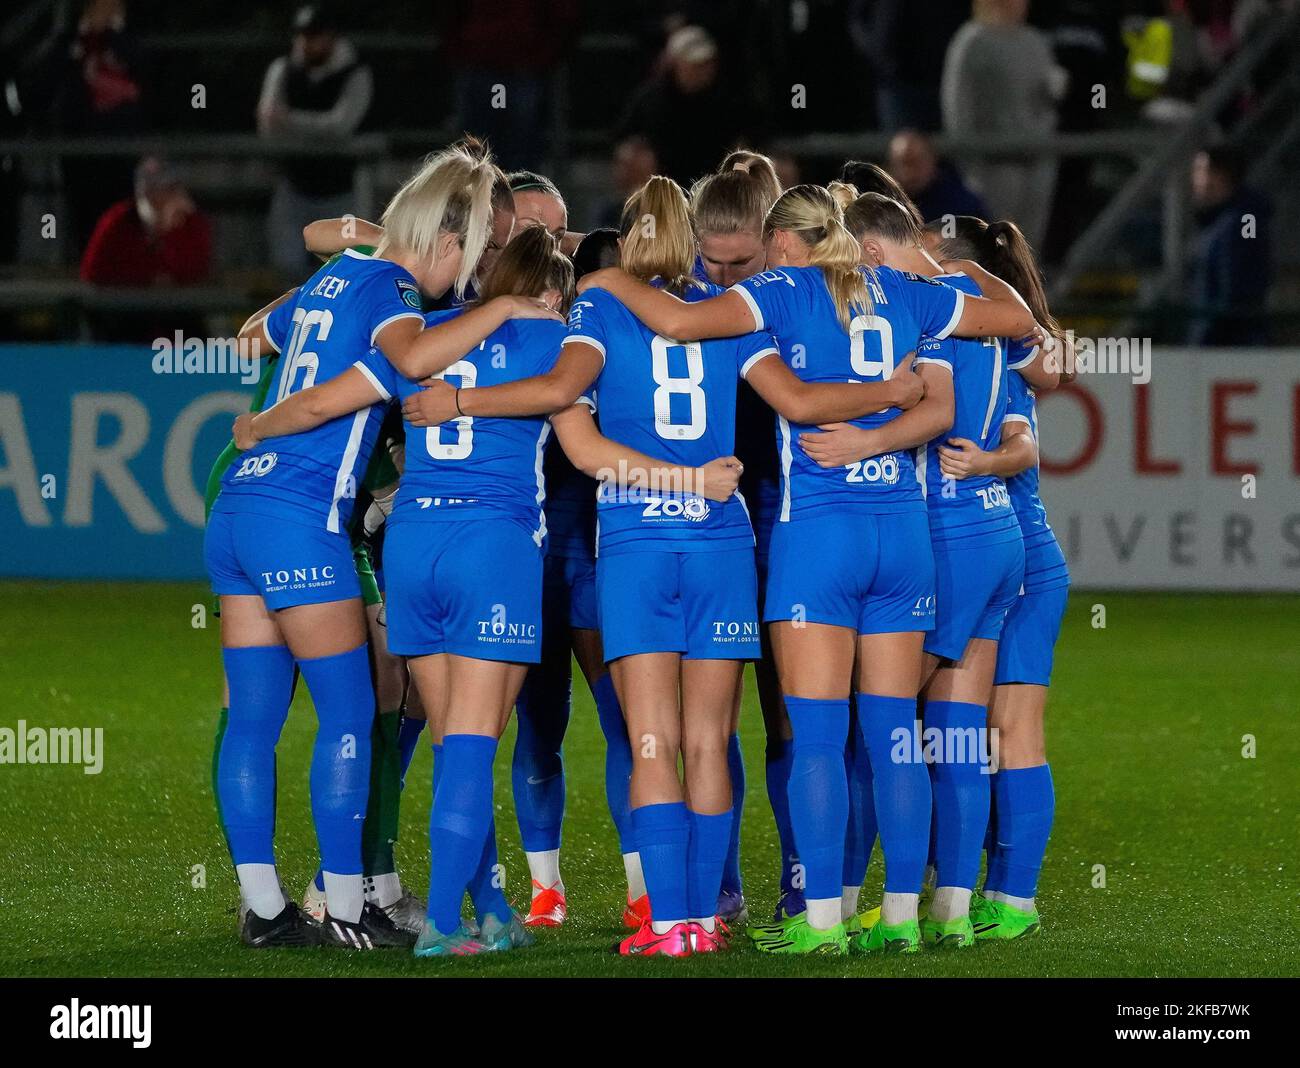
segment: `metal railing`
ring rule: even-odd
[[[1187,171],[1192,156],[1204,144],[1216,118],[1242,90],[1272,51],[1300,28],[1300,6],[1281,12],[1244,45],[1216,80],[1198,99],[1193,113],[1183,123],[1161,128],[1168,138],[1152,147],[1148,131],[1147,153],[1136,175],[1115,195],[1071,248],[1051,281],[1050,295],[1053,300],[1064,298],[1087,269],[1104,260],[1106,254],[1119,241],[1126,226],[1159,194],[1162,201],[1162,274],[1169,278],[1181,278],[1187,244],[1189,203],[1187,192]]]

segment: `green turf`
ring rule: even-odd
[[[232,909],[236,891],[209,793],[209,761],[220,680],[216,630],[192,627],[194,607],[207,602],[199,585],[0,584],[0,725],[104,727],[106,763],[97,777],[75,767],[0,765],[0,813],[5,855],[0,867],[1,975],[662,975],[1059,976],[1296,975],[1300,970],[1296,853],[1300,827],[1300,598],[1075,594],[1064,626],[1049,713],[1049,740],[1058,797],[1057,821],[1041,886],[1044,933],[1034,940],[910,958],[801,961],[767,957],[740,943],[732,954],[680,962],[620,959],[609,952],[622,902],[622,872],[603,794],[603,746],[590,698],[580,682],[566,750],[569,786],[563,865],[573,919],[561,932],[543,932],[533,949],[477,961],[418,961],[403,953],[251,952],[237,944]],[[278,847],[282,873],[297,892],[316,866],[306,786],[313,713],[300,695],[281,745]],[[751,691],[742,728],[749,779],[742,850],[749,897],[759,915],[773,907],[777,851],[763,787],[761,721]],[[409,883],[422,892],[426,884],[429,753],[422,748],[411,773],[398,858]],[[498,824],[512,892],[526,892],[505,756],[498,768]],[[876,851],[863,901],[878,893],[881,871]],[[1105,604],[1108,627],[1093,629],[1090,608]],[[1256,738],[1256,758],[1242,758],[1243,735]],[[1105,865],[1105,888],[1093,887],[1096,865]],[[206,887],[194,888],[196,865],[206,870]]]

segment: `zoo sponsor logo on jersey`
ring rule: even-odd
[[[236,473],[235,478],[251,476],[260,477],[270,472],[276,465],[278,458],[277,453],[272,452],[245,457]]]

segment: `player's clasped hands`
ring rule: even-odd
[[[241,414],[235,419],[232,430],[232,436],[237,448],[241,451],[246,451],[254,447],[259,440],[253,429],[253,421],[255,413],[247,412]]]
[[[408,397],[403,406],[403,417],[411,426],[422,427],[436,426],[457,418],[459,414],[456,404],[456,396],[457,390],[444,380],[430,379],[423,383],[424,388]]]
[[[946,477],[958,480],[975,475],[987,474],[986,453],[974,442],[966,438],[957,437],[948,439],[948,444],[940,446],[938,450],[941,473]]]
[[[911,352],[897,365],[887,381],[898,387],[899,393],[895,400],[894,406],[902,410],[907,410],[919,403],[925,394],[924,380],[914,371],[915,352]]]
[[[736,491],[744,469],[740,460],[734,456],[718,457],[697,469],[697,487],[699,495],[713,501],[721,503],[728,501]]]

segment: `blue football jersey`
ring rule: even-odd
[[[654,334],[607,290],[590,289],[571,307],[567,342],[584,342],[601,351],[605,363],[589,394],[604,436],[669,464],[695,467],[735,451],[737,383],[758,360],[777,353],[775,345],[767,334],[752,333],[739,337],[683,343]],[[671,487],[626,488],[610,483],[602,486],[597,499],[598,551],[604,553],[654,546],[680,551],[712,551],[753,545],[753,535],[744,501],[738,494],[721,504]],[[714,286],[688,289],[686,300],[702,300],[722,292]]]
[[[350,250],[323,266],[288,300],[266,317],[265,333],[280,356],[277,376],[264,402],[263,411],[302,389],[331,380],[350,368],[373,344],[378,333],[391,322],[408,316],[421,320],[421,294],[413,277],[399,265]],[[264,439],[225,474],[214,511],[251,511],[321,524],[332,533],[346,531],[360,478],[364,475],[383,416],[382,404],[332,420],[306,433]]]
[[[746,299],[758,328],[774,334],[782,357],[797,376],[811,382],[868,382],[888,380],[896,366],[928,335],[941,340],[949,335],[961,317],[965,295],[946,284],[884,267],[874,270],[863,269],[873,307],[856,311],[847,333],[841,325],[820,267],[786,267],[757,274],[730,287]],[[815,509],[853,507],[882,512],[925,509],[916,474],[912,450],[902,450],[833,469],[822,469],[797,446],[798,435],[817,428],[776,419],[782,479],[781,522]],[[890,408],[854,420],[854,425],[871,428],[886,424],[902,412]]]
[[[1039,467],[1037,461],[1032,467],[1005,480],[1015,514],[1026,537],[1035,532],[1049,529],[1046,510],[1039,494]],[[1038,426],[1035,392],[1018,372],[1013,371],[1008,374],[1008,399],[1004,421],[1028,424],[1034,441],[1038,442]]]
[[[596,505],[597,482],[572,466],[556,438],[548,441],[544,462],[544,475],[546,495],[547,554],[559,557],[591,560],[595,553]]]
[[[405,468],[389,522],[393,524],[416,521],[462,521],[483,515],[502,516],[525,524],[540,547],[545,536],[543,457],[551,425],[544,417],[512,418],[462,416],[435,427],[419,428],[406,424]],[[548,320],[509,320],[463,357],[436,376],[461,389],[500,385],[549,372],[556,362],[565,333],[564,324]],[[422,387],[401,375],[377,349],[370,349],[357,364],[382,394],[402,401]],[[431,326],[462,314],[463,308],[429,313],[425,319]]]
[[[958,480],[944,478],[936,450],[951,438],[967,438],[986,451],[997,446],[1007,403],[1006,340],[989,337],[981,339],[924,339],[917,351],[917,363],[942,366],[952,375],[954,392],[954,422],[952,428],[916,450],[917,467],[926,496],[932,532],[964,535],[995,526],[1014,526],[1014,518],[1005,482],[996,475],[980,475]],[[942,275],[939,279],[971,295],[981,295],[977,284],[965,275]]]

